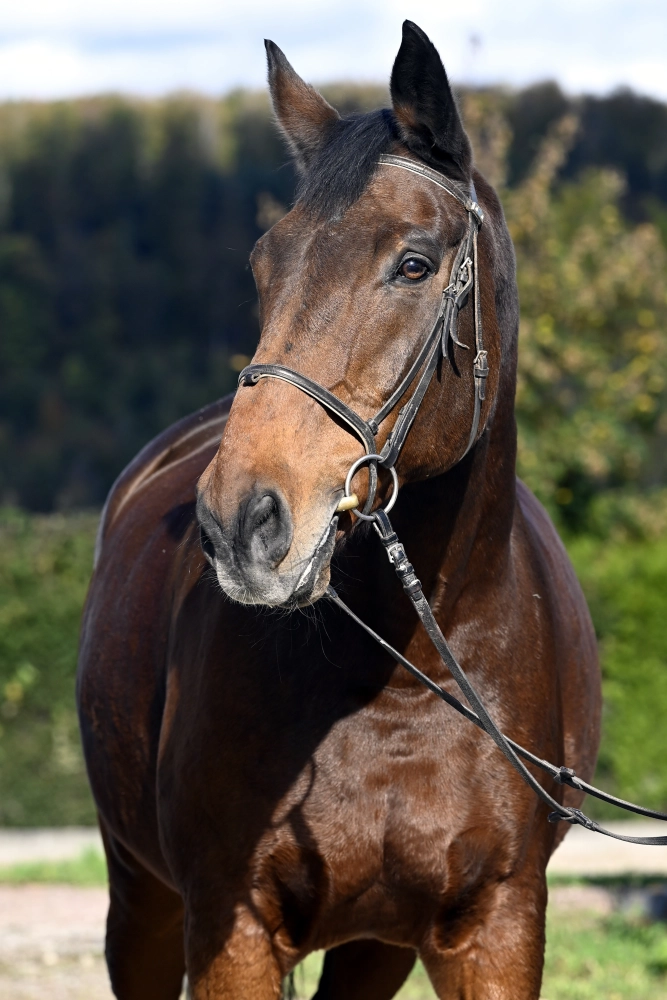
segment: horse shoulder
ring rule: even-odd
[[[122,514],[141,505],[149,488],[159,483],[159,492],[167,505],[183,492],[183,478],[190,487],[193,501],[196,481],[219,445],[233,399],[231,394],[202,408],[170,426],[148,443],[122,471],[111,488],[102,511],[96,540],[94,566],[98,563],[104,543]],[[192,474],[193,466],[196,473],[194,480]]]
[[[195,499],[197,481],[218,447],[231,402],[229,396],[176,423],[148,444],[120,475],[111,490],[100,521],[95,565],[82,620],[77,687],[82,734],[91,780],[99,810],[111,831],[135,846],[156,872],[162,863],[153,848],[157,841],[154,787],[165,693],[169,622],[176,584],[183,577],[194,581],[201,575],[203,561],[196,533]]]

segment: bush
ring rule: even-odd
[[[647,223],[632,227],[625,222],[619,207],[624,184],[619,175],[598,170],[584,175],[575,183],[556,186],[553,179],[576,129],[576,120],[567,117],[544,145],[533,173],[519,188],[506,193],[504,200],[509,227],[516,247],[521,312],[517,406],[519,433],[518,471],[562,526],[573,531],[589,531],[595,499],[610,489],[659,487],[665,483],[667,422],[667,300],[664,277],[667,272],[667,252],[657,227]]]
[[[80,615],[90,574],[97,517],[92,514],[36,516],[5,509],[0,515],[0,824],[11,826],[94,824],[95,813],[88,788],[80,745],[74,699],[74,683]]]
[[[649,807],[667,811],[667,628],[667,540],[605,540],[583,537],[570,541],[569,550],[586,595],[600,642],[604,698],[603,739],[598,768],[598,781],[616,794]],[[622,817],[618,810],[595,805],[597,815]]]

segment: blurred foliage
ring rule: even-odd
[[[247,263],[249,250],[263,229],[257,221],[260,193],[283,205],[292,195],[294,178],[274,129],[264,96],[235,94],[220,102],[180,97],[156,104],[104,99],[39,106],[8,105],[0,109],[0,440],[0,496],[38,511],[100,503],[117,473],[145,442],[174,420],[232,389],[235,380],[229,357],[253,352],[257,329],[254,285]]]
[[[667,811],[666,723],[667,709],[667,631],[665,625],[667,606],[667,534],[663,531],[661,540],[658,536],[642,540],[603,540],[582,536],[570,540],[569,551],[586,595],[600,644],[604,695],[603,737],[597,773],[599,783],[622,797],[651,808]],[[595,804],[595,814],[620,818],[618,810]],[[594,810],[590,799],[587,806]]]
[[[218,101],[183,95],[157,101],[103,98],[46,104],[11,103],[0,106],[0,501],[42,511],[99,505],[118,472],[145,442],[169,423],[233,388],[237,373],[254,350],[258,332],[255,292],[247,261],[253,242],[286,211],[294,196],[295,175],[271,118],[266,94],[235,92]],[[522,303],[522,363],[519,399],[522,474],[567,526],[588,528],[591,503],[602,490],[664,484],[664,278],[667,231],[667,106],[626,92],[606,98],[567,99],[552,83],[515,93],[491,89],[465,92],[460,96],[480,168],[501,191],[517,246]],[[387,88],[339,84],[325,89],[326,96],[345,113],[387,103]]]
[[[95,812],[90,798],[80,746],[74,698],[74,684],[80,615],[92,566],[92,556],[97,518],[91,514],[37,516],[5,510],[0,513],[0,826],[28,826],[95,823]]]
[[[519,187],[506,192],[503,201],[516,250],[521,314],[517,417],[520,431],[519,472],[541,500],[558,513],[566,528],[589,528],[591,502],[600,492],[632,486],[653,487],[664,483],[667,470],[667,410],[665,388],[667,373],[667,251],[657,227],[647,222],[633,226],[624,221],[618,202],[624,186],[620,177],[609,171],[588,171],[575,183],[563,183],[554,190],[554,182],[579,123],[567,115],[543,144],[531,174]]]

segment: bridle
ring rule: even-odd
[[[468,351],[468,346],[457,339],[458,315],[472,293],[473,297],[476,353],[473,361],[474,405],[472,424],[466,449],[456,461],[460,461],[470,450],[477,438],[488,370],[487,353],[484,349],[477,258],[477,236],[485,215],[477,202],[474,185],[468,194],[435,170],[405,157],[386,154],[379,157],[379,163],[403,169],[427,178],[456,199],[466,210],[468,217],[467,230],[459,245],[450,274],[448,285],[443,289],[436,318],[429,334],[405,376],[379,411],[369,420],[365,420],[329,390],[299,372],[280,364],[252,364],[243,369],[239,377],[239,386],[254,386],[263,378],[276,378],[290,383],[310,396],[343,421],[362,441],[367,454],[355,465],[369,464],[369,489],[363,512],[355,509],[354,513],[366,520],[375,520],[371,513],[377,487],[377,465],[393,472],[395,487],[390,503],[392,507],[396,497],[395,465],[441,357],[448,361],[449,340]],[[416,384],[411,396],[400,410],[396,422],[383,447],[378,452],[376,440],[381,424],[393,411],[416,379]],[[352,496],[346,487],[346,496]]]
[[[473,185],[468,193],[426,165],[401,156],[381,155],[378,162],[428,178],[462,204],[468,215],[468,227],[455,256],[448,285],[444,287],[434,325],[407,373],[378,413],[367,421],[325,387],[300,373],[281,364],[250,364],[239,375],[239,386],[254,386],[263,378],[276,378],[296,386],[345,423],[361,439],[366,453],[352,465],[345,480],[344,501],[337,510],[352,509],[357,516],[373,523],[389,559],[428,636],[471,707],[466,706],[422,672],[353,613],[330,585],[325,595],[359,625],[399,663],[432,692],[489,735],[515,770],[550,809],[549,822],[564,821],[632,844],[667,846],[667,837],[631,837],[607,831],[577,808],[565,807],[551,796],[522,761],[546,771],[553,780],[640,815],[667,821],[667,815],[632,804],[600,790],[577,777],[572,769],[551,764],[528,751],[502,733],[452,652],[436,620],[412,566],[387,516],[397,498],[398,482],[395,465],[441,357],[448,361],[449,341],[468,349],[457,337],[458,315],[472,291],[476,353],[473,360],[474,406],[472,423],[467,446],[453,465],[461,461],[477,440],[489,369],[483,338],[479,282],[477,236],[484,219]],[[362,464],[369,464],[369,493],[362,512],[355,505],[356,495],[351,493],[352,478]],[[371,511],[376,496],[378,464],[392,473],[394,490],[385,506]],[[416,380],[414,391],[401,409],[381,451],[377,451],[376,438],[382,423]]]

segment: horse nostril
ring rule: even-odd
[[[204,528],[200,524],[200,544],[206,558],[213,564],[215,560],[215,551],[213,543]]]
[[[277,493],[265,493],[250,497],[239,521],[238,538],[247,556],[260,562],[268,563],[275,567],[283,559],[290,547],[293,533],[290,513],[286,504]]]
[[[275,498],[270,495],[266,495],[251,505],[252,509],[249,513],[254,523],[252,527],[256,530],[273,518],[274,518],[277,512],[277,506]]]

